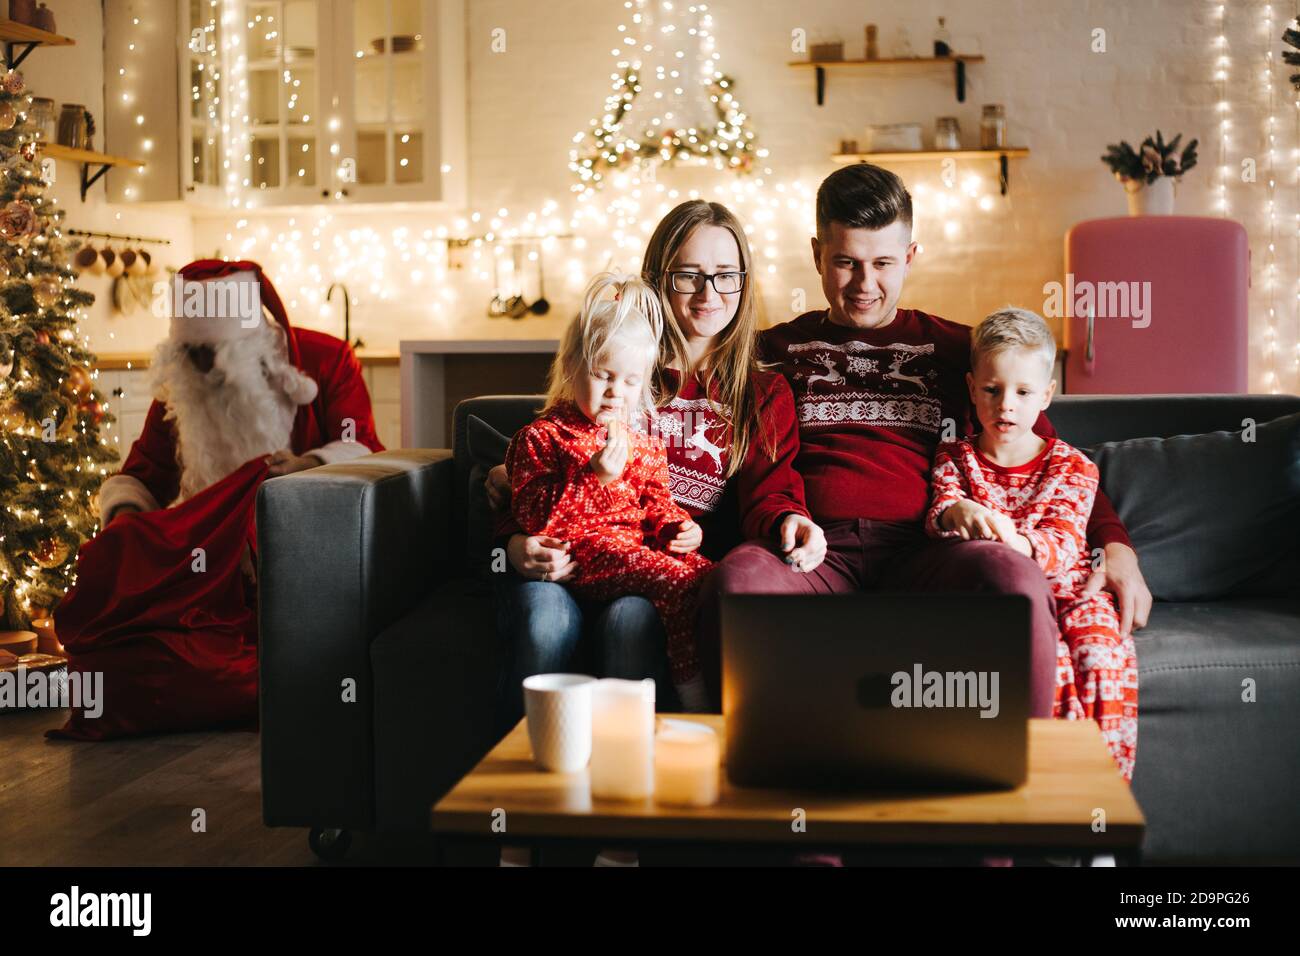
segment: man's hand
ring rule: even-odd
[[[783,519],[778,530],[778,540],[786,561],[796,572],[811,572],[821,564],[825,557],[827,546],[823,531],[815,522],[805,516],[794,514],[787,514]]]
[[[511,497],[511,488],[507,471],[503,464],[495,466],[489,470],[485,480],[485,490],[490,508],[497,513],[502,513],[508,509]]]
[[[1084,586],[1083,594],[1088,595],[1104,588],[1114,594],[1120,619],[1120,631],[1122,636],[1129,637],[1132,631],[1146,626],[1153,601],[1152,596],[1141,573],[1136,554],[1132,548],[1119,542],[1105,545],[1103,567],[1093,572]]]
[[[570,578],[577,568],[569,553],[569,543],[549,536],[526,536],[522,534],[511,535],[507,548],[507,557],[517,572],[526,579],[560,583]]]
[[[276,477],[320,466],[324,463],[320,458],[313,454],[302,456],[295,456],[290,449],[282,449],[269,456],[269,462],[268,477]]]
[[[603,486],[621,477],[627,464],[629,449],[628,425],[613,414],[600,416],[599,422],[607,427],[607,436],[604,446],[591,457],[589,464]]]
[[[674,537],[667,543],[667,551],[674,553],[685,553],[695,551],[701,546],[703,537],[702,528],[695,522],[688,519],[677,524],[677,531]]]

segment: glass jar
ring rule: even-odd
[[[945,17],[939,17],[933,44],[934,56],[937,58],[946,58],[952,55],[952,42],[950,34],[946,28]]]
[[[51,98],[33,97],[29,112],[30,118],[35,127],[35,135],[38,140],[44,142],[53,142],[55,135],[55,103]]]
[[[1006,121],[1004,108],[1002,104],[985,104],[983,108],[980,129],[980,143],[981,149],[1000,149],[1006,147]]]
[[[961,149],[960,136],[960,130],[957,118],[953,117],[939,117],[936,121],[934,140],[934,147],[935,151],[946,150],[957,150]]]
[[[86,112],[84,105],[72,103],[64,103],[58,120],[57,135],[58,144],[69,148],[80,149],[86,148],[87,133]]]

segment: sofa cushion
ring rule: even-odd
[[[466,417],[467,445],[471,460],[467,489],[466,540],[467,565],[476,575],[489,573],[492,566],[492,554],[498,517],[489,504],[485,487],[486,476],[492,468],[503,463],[510,439],[479,417],[471,414]]]
[[[1300,814],[1295,813],[1295,794],[1300,788],[1300,695],[1300,600],[1280,598],[1238,598],[1213,602],[1155,603],[1147,626],[1134,632],[1139,668],[1139,723],[1133,791],[1149,823],[1142,851],[1146,863],[1300,859]]]
[[[1253,441],[1242,431],[1106,442],[1086,450],[1099,467],[1102,486],[1128,529],[1150,589],[1159,601],[1206,600],[1234,594],[1294,594],[1300,561],[1300,416],[1297,412],[1256,427]]]

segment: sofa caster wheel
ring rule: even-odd
[[[338,862],[344,858],[351,844],[351,834],[349,830],[318,827],[313,827],[309,833],[309,845],[313,853],[321,860],[327,862]]]

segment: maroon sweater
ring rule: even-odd
[[[955,422],[955,439],[979,429],[964,377],[970,369],[970,327],[910,309],[899,309],[888,326],[867,330],[839,326],[830,321],[826,310],[809,313],[760,333],[760,353],[765,361],[776,363],[793,390],[799,425],[800,451],[794,466],[804,481],[808,508],[819,522],[854,519],[921,523],[929,504],[929,474],[945,420]],[[1131,542],[1109,499],[1099,490],[1088,525],[1089,541],[1095,546]],[[1046,414],[1040,414],[1033,430],[1042,437],[1056,437]]]

